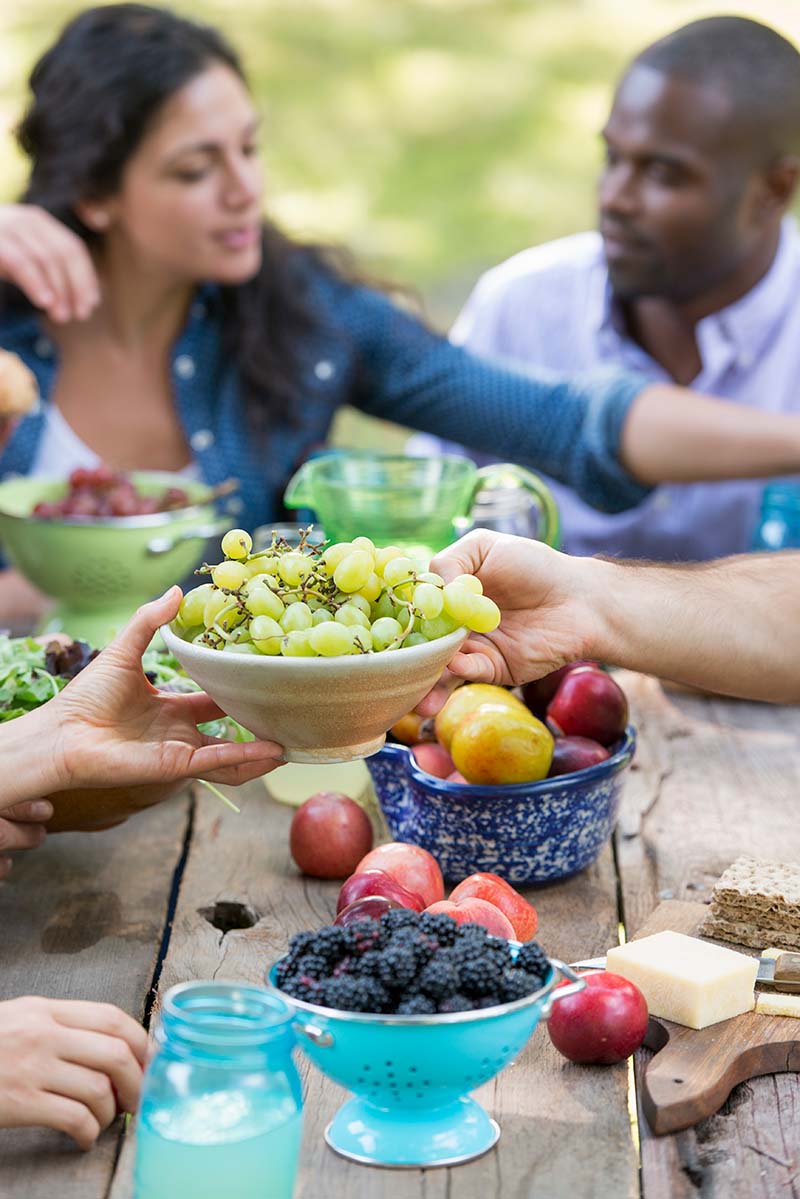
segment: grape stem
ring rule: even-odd
[[[197,781],[203,786],[207,788],[224,804],[236,813],[240,815],[241,809],[227,797],[215,786],[206,780],[200,779]]]

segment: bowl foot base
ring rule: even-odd
[[[378,753],[385,743],[385,734],[377,738],[361,743],[351,745],[317,748],[286,748],[284,755],[285,761],[293,763],[318,764],[331,764],[348,762],[365,758]]]
[[[383,1167],[406,1168],[426,1168],[461,1164],[485,1154],[498,1142],[500,1127],[473,1098],[463,1097],[444,1107],[433,1109],[395,1107],[388,1109],[376,1107],[355,1096],[341,1108],[325,1131],[325,1141],[337,1154],[359,1163]]]

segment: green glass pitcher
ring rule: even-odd
[[[326,453],[305,462],[290,480],[283,497],[286,507],[312,509],[331,541],[348,541],[359,535],[368,536],[377,545],[396,545],[417,557],[428,557],[447,546],[473,525],[481,508],[480,495],[503,496],[511,492],[527,497],[525,528],[511,529],[557,546],[559,530],[558,511],[552,493],[536,475],[513,464],[500,464],[479,468],[468,458],[452,455],[419,457],[346,450]]]

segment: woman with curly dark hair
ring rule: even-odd
[[[32,167],[22,201],[0,209],[0,346],[17,353],[36,375],[43,403],[21,420],[0,457],[0,474],[60,474],[102,459],[117,467],[189,470],[212,484],[234,474],[240,481],[238,522],[251,528],[278,516],[283,486],[299,461],[326,437],[335,411],[344,404],[535,467],[565,481],[597,507],[615,511],[639,503],[653,483],[793,472],[800,467],[800,419],[752,411],[614,370],[569,379],[542,372],[525,374],[479,360],[433,333],[380,292],[353,279],[323,250],[294,243],[262,216],[262,174],[258,150],[259,122],[238,57],[219,32],[156,7],[125,4],[86,9],[70,22],[31,72],[31,100],[17,135]]]

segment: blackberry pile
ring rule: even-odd
[[[490,935],[480,924],[457,925],[449,916],[394,909],[378,920],[368,919],[343,927],[327,926],[318,931],[301,932],[291,939],[288,955],[277,965],[276,984],[290,997],[339,1010],[405,1015],[426,1015],[484,1009],[521,998],[541,989],[551,969],[546,955],[536,942],[525,943],[514,958],[507,940]]]

